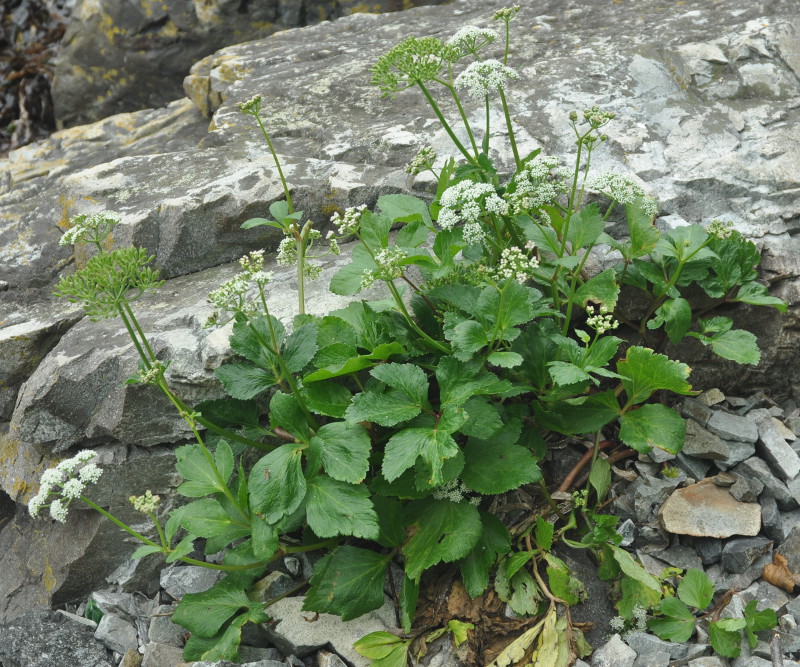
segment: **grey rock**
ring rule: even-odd
[[[84,625],[89,628],[93,631],[97,629],[98,624],[94,621],[88,618],[59,609],[55,612],[64,616],[71,621],[79,623]]]
[[[730,471],[735,474],[740,475],[746,478],[751,477],[756,478],[764,484],[764,489],[761,496],[771,497],[775,499],[778,506],[783,511],[795,509],[798,505],[798,500],[793,497],[786,485],[774,475],[764,461],[757,457],[752,457],[739,464]]]
[[[795,478],[800,474],[800,457],[786,441],[776,426],[768,410],[761,409],[752,411],[749,417],[755,420],[758,428],[759,437],[757,448],[759,455],[766,460],[778,478],[785,481]]]
[[[614,634],[604,645],[596,649],[592,654],[590,663],[592,667],[633,667],[637,655],[636,651],[627,645],[618,634]]]
[[[764,484],[756,478],[752,477],[745,478],[737,475],[736,480],[730,488],[731,495],[737,500],[741,502],[748,502],[750,503],[757,502],[760,495],[764,488]]]
[[[696,399],[687,397],[683,399],[679,406],[679,411],[682,416],[695,422],[702,427],[706,426],[712,414],[712,411],[707,404],[701,402]]]
[[[645,655],[652,654],[663,651],[669,654],[672,660],[678,660],[684,657],[688,648],[684,645],[666,641],[648,633],[637,631],[632,631],[626,634],[626,643],[635,651],[637,655]]]
[[[144,646],[143,660],[140,667],[159,667],[174,666],[183,663],[182,649],[169,645],[151,642]]]
[[[210,661],[197,661],[191,663],[192,667],[286,667],[286,665],[299,665],[304,667],[304,664],[301,660],[296,662],[291,660],[294,656],[290,656],[286,662],[273,660],[260,660],[243,663],[235,663],[227,660],[208,662]]]
[[[676,466],[684,472],[690,477],[696,480],[704,479],[710,468],[711,464],[703,460],[688,456],[683,452],[679,452],[676,458]]]
[[[777,506],[775,499],[771,497],[764,497],[760,499],[762,522],[762,527],[761,532],[768,538],[779,544],[785,538],[782,516]]]
[[[172,566],[162,571],[161,576],[161,587],[172,597],[176,600],[180,600],[185,594],[204,592],[213,586],[221,577],[220,571],[198,566],[186,565]]]
[[[707,429],[721,438],[727,441],[755,444],[758,439],[758,429],[755,423],[747,418],[721,411],[713,411],[706,425]]]
[[[755,452],[755,445],[750,443],[725,440],[726,449],[727,455],[725,459],[715,461],[715,465],[722,470],[726,470],[751,457]]]
[[[705,656],[688,661],[689,667],[728,667],[728,663],[724,659],[717,656]]]
[[[287,593],[299,583],[291,577],[284,573],[279,571],[275,571],[268,574],[255,584],[252,590],[257,594],[259,601],[267,601],[280,595]]]
[[[342,661],[340,657],[335,654],[325,651],[319,651],[316,656],[316,667],[347,667],[347,665]]]
[[[664,550],[651,552],[653,556],[662,560],[671,566],[680,568],[685,570],[691,568],[702,569],[703,562],[695,549],[684,545],[676,545]]]
[[[673,490],[678,486],[679,480],[675,479],[642,476],[632,483],[627,492],[633,494],[634,506],[638,523],[649,523],[655,516],[661,506]]]
[[[657,651],[657,652],[645,655],[638,655],[632,666],[634,667],[668,667],[671,659],[669,654],[665,651]]]
[[[111,660],[109,652],[95,640],[92,630],[80,623],[75,622],[62,615],[49,611],[28,611],[12,621],[0,626],[0,661],[10,666],[39,667],[52,667],[56,665],[81,665],[81,667],[112,667],[115,663]]]
[[[633,521],[627,518],[622,524],[617,527],[617,533],[623,537],[622,541],[620,542],[620,546],[628,546],[633,543],[636,536],[636,527]]]
[[[696,551],[700,557],[703,565],[707,566],[720,562],[722,551],[722,540],[715,538],[695,538],[693,545]]]
[[[748,587],[755,581],[761,578],[763,574],[763,569],[765,565],[771,562],[771,556],[765,555],[756,559],[744,572],[738,573],[730,573],[723,570],[720,565],[713,565],[706,569],[706,573],[713,582],[718,590],[727,590],[731,589],[742,590]],[[729,608],[733,608],[730,604]]]
[[[788,602],[786,606],[786,610],[794,616],[796,621],[800,624],[800,596],[796,596]]]
[[[139,652],[134,650],[128,650],[122,657],[121,661],[117,667],[141,667],[143,660],[143,655],[139,654]]]
[[[796,573],[800,572],[800,527],[795,527],[789,534],[776,550],[779,553],[787,559],[787,566],[792,572]]]
[[[713,388],[705,391],[698,396],[695,400],[709,407],[716,405],[726,400],[726,396],[717,388]]]
[[[303,603],[303,597],[287,597],[270,606],[270,612],[273,622],[264,627],[274,646],[284,654],[305,657],[329,644],[336,653],[357,667],[368,667],[369,660],[358,654],[353,648],[353,643],[370,632],[383,631],[394,624],[394,607],[388,599],[381,609],[371,612],[351,621],[342,622],[340,618],[327,614],[316,615],[301,611]],[[308,622],[306,618],[316,617],[313,622]]]
[[[174,611],[176,607],[171,605],[159,605],[154,611],[154,613],[150,620],[148,628],[148,641],[182,648],[184,643],[183,636],[185,629],[172,622],[170,614]]]
[[[739,594],[744,601],[756,600],[757,604],[757,610],[770,609],[779,612],[792,598],[783,590],[765,581],[760,581],[741,591]]]
[[[762,536],[757,536],[753,537],[745,537],[735,538],[728,540],[722,550],[721,561],[722,567],[729,572],[738,574],[743,572],[758,558],[763,555],[771,552],[773,542],[767,538]]]
[[[686,433],[683,451],[684,454],[697,458],[703,459],[724,460],[729,457],[729,452],[725,442],[716,435],[701,426],[693,419],[686,420]]]
[[[128,621],[133,621],[136,617],[136,607],[133,595],[130,593],[119,592],[106,590],[92,592],[90,598],[96,605],[104,615],[107,614],[118,616]]]
[[[105,614],[101,619],[94,634],[95,638],[109,649],[118,653],[123,654],[130,649],[138,649],[138,644],[137,633],[134,625],[113,614]]]
[[[242,644],[239,648],[239,658],[245,663],[249,662],[270,661],[281,662],[283,658],[282,654],[276,648],[262,648],[250,646]]]

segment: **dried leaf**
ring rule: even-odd
[[[764,580],[771,584],[784,590],[792,594],[796,585],[800,585],[800,575],[792,573],[788,566],[788,560],[778,552],[775,552],[773,556],[773,563],[765,565],[763,575]]]

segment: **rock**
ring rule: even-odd
[[[111,661],[109,652],[95,640],[92,630],[82,624],[69,620],[65,616],[49,611],[28,611],[14,620],[0,627],[0,662],[9,666],[18,665],[28,667],[52,667],[56,665],[81,665],[81,667],[112,667],[115,663]]]
[[[694,421],[702,427],[706,425],[712,414],[712,411],[708,405],[693,398],[685,397],[679,405],[679,411],[682,416],[686,418]]]
[[[351,621],[342,622],[340,618],[327,614],[315,614],[302,611],[303,597],[288,597],[277,602],[269,608],[273,621],[264,627],[272,642],[284,655],[292,654],[299,657],[304,657],[328,645],[338,654],[357,667],[368,667],[369,660],[358,654],[352,647],[354,642],[370,632],[383,631],[394,624],[394,608],[388,599],[383,607]],[[306,620],[314,618],[313,623]]]
[[[688,666],[693,667],[728,667],[728,663],[718,656],[704,656],[692,660],[688,662]]]
[[[766,460],[778,478],[784,481],[790,480],[800,475],[800,456],[791,448],[775,425],[772,417],[767,410],[759,409],[750,413],[750,417],[755,420],[758,428],[759,437],[757,448],[759,455]]]
[[[705,429],[692,419],[686,419],[686,432],[683,450],[681,451],[686,455],[702,459],[708,459],[725,460],[729,455],[728,447],[722,439]]]
[[[707,429],[721,438],[728,441],[755,444],[758,439],[758,429],[755,423],[747,418],[721,411],[713,411],[706,425]]]
[[[786,484],[782,482],[774,476],[765,463],[759,457],[750,457],[735,467],[730,471],[745,478],[756,478],[764,484],[764,489],[761,496],[771,497],[775,499],[779,509],[786,511],[794,509],[798,506],[798,501],[789,491]]]
[[[118,653],[123,654],[128,650],[138,648],[138,642],[136,629],[134,625],[113,614],[105,614],[101,619],[94,634],[95,638],[109,649]]]
[[[782,542],[785,536],[783,525],[782,517],[774,498],[770,497],[764,497],[760,499],[762,522],[762,527],[761,532],[768,538],[777,543]]]
[[[282,655],[277,649],[271,648],[260,648],[244,645],[240,645],[239,650],[239,659],[244,663],[249,663],[265,661],[272,661],[281,663],[283,659]]]
[[[720,562],[722,551],[722,540],[715,538],[695,538],[693,544],[694,548],[700,557],[703,565],[706,566]]]
[[[687,652],[687,646],[666,641],[647,633],[634,630],[626,634],[626,643],[635,651],[637,655],[648,655],[663,651],[669,654],[672,660],[678,660],[684,657]]]
[[[347,667],[347,665],[335,654],[325,651],[319,651],[316,656],[316,667]]]
[[[182,648],[184,644],[183,636],[185,629],[172,622],[171,615],[177,606],[169,605],[159,605],[154,611],[154,613],[150,620],[148,628],[148,637],[150,642],[174,646],[178,648]]]
[[[663,527],[670,533],[696,536],[725,538],[734,535],[758,535],[760,528],[760,506],[753,503],[741,503],[735,500],[726,489],[718,487],[711,482],[705,480],[690,486],[675,490],[661,508],[660,517]]]
[[[632,493],[637,523],[642,524],[649,523],[655,516],[659,508],[677,486],[680,480],[665,478],[661,479],[656,477],[642,476],[631,484],[626,493]]]
[[[676,545],[664,550],[651,552],[653,556],[662,560],[671,566],[680,568],[685,570],[691,568],[702,569],[702,561],[695,549],[684,545]]]
[[[125,652],[120,663],[119,663],[118,667],[141,667],[143,659],[143,655],[139,655],[138,651],[132,649]]]
[[[185,594],[203,592],[209,589],[220,579],[222,574],[220,571],[198,566],[188,565],[174,565],[162,571],[160,580],[161,586],[170,596],[179,601]]]
[[[717,388],[712,388],[701,393],[696,399],[700,403],[709,407],[716,405],[726,400],[725,395]]]
[[[759,557],[765,554],[771,553],[773,543],[768,538],[760,536],[750,537],[734,538],[726,542],[722,550],[721,561],[722,567],[729,572],[738,574],[743,572]]]
[[[696,480],[700,479],[704,479],[712,465],[705,461],[693,457],[687,456],[684,452],[679,452],[676,458],[676,466],[683,471],[690,477]]]
[[[787,567],[794,573],[800,573],[800,527],[795,527],[789,534],[776,550],[779,553],[787,559]]]
[[[736,475],[736,480],[729,490],[732,496],[737,500],[741,502],[746,502],[750,503],[757,502],[760,495],[764,488],[763,482],[753,477],[744,477]]]
[[[144,652],[141,667],[163,667],[182,664],[183,660],[182,649],[169,645],[161,644],[154,642],[150,642],[144,646]]]
[[[621,638],[618,634],[614,634],[604,645],[596,649],[592,654],[590,663],[592,667],[633,667],[637,655],[636,651],[629,647]]]
[[[764,581],[753,584],[739,594],[746,603],[752,600],[756,600],[757,604],[757,610],[771,609],[778,613],[792,598],[783,590]]]
[[[719,564],[706,569],[706,573],[715,585],[718,590],[727,590],[731,589],[742,590],[748,587],[755,581],[761,578],[763,574],[763,567],[772,561],[769,555],[759,556],[743,573],[729,573],[723,570]]]
[[[265,602],[276,597],[287,593],[298,585],[298,582],[291,577],[284,573],[279,571],[275,571],[268,574],[255,584],[252,591],[257,594],[259,601]]]
[[[665,651],[657,651],[657,652],[645,655],[639,655],[633,663],[633,667],[668,667],[670,662],[670,655]]]

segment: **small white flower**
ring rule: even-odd
[[[422,171],[431,168],[436,159],[437,155],[433,148],[429,146],[422,148],[413,159],[411,163],[406,166],[405,171],[410,174],[415,175],[419,174]]]
[[[714,236],[721,240],[728,238],[734,234],[733,222],[717,220],[713,220],[708,226],[706,230],[709,235]]]
[[[56,467],[56,470],[65,474],[66,475],[70,475],[81,462],[76,458],[74,457],[60,462]]]
[[[93,463],[87,463],[84,467],[79,470],[78,475],[79,480],[85,484],[96,483],[102,474],[102,469]]]
[[[491,184],[468,181],[461,181],[445,190],[440,199],[441,208],[437,222],[442,229],[449,229],[462,220],[466,223],[477,223],[483,213],[487,212],[504,215],[509,212],[508,202],[499,197]],[[460,210],[460,214],[456,214],[456,210]]]
[[[42,495],[41,491],[31,498],[28,503],[28,509],[29,513],[33,518],[37,517],[39,512],[44,505],[46,500],[47,493],[43,494]]]
[[[46,470],[42,475],[40,482],[40,488],[48,487],[48,490],[54,486],[63,484],[65,477],[64,473],[56,467]]]
[[[515,70],[494,59],[472,62],[455,80],[455,85],[460,88],[466,88],[470,96],[481,99],[492,89],[502,89],[506,81],[510,79],[518,79],[519,75]]]
[[[621,175],[609,172],[596,175],[587,182],[587,188],[600,192],[622,204],[639,204],[644,212],[654,217],[658,212],[658,206],[655,200],[646,193],[643,188],[631,179]]]
[[[239,263],[245,271],[251,274],[261,271],[263,269],[265,261],[264,254],[264,250],[256,250],[240,258]]]
[[[479,222],[468,222],[464,224],[462,229],[464,241],[471,245],[482,242],[485,238],[485,233],[482,226]]]
[[[61,523],[65,523],[68,513],[68,506],[63,503],[60,499],[54,499],[50,504],[49,508],[52,518]]]
[[[526,282],[534,275],[534,271],[539,267],[539,262],[537,258],[533,257],[528,257],[521,249],[514,247],[508,247],[503,250],[498,266],[494,272],[495,279],[499,281],[504,281],[509,279],[513,279],[522,284]],[[529,252],[535,250],[535,244],[528,242],[525,247]]]
[[[601,306],[597,315],[592,308],[588,307],[586,310],[588,316],[586,323],[601,335],[610,330],[616,329],[619,325],[618,321],[613,319],[613,314],[608,312],[607,306]]]
[[[520,5],[514,5],[496,11],[492,18],[494,20],[510,21],[520,10]]]
[[[97,457],[97,453],[92,450],[82,450],[76,454],[74,458],[83,463],[87,462]],[[159,361],[155,363],[160,363]]]
[[[367,209],[366,205],[362,205],[355,207],[347,207],[343,217],[338,211],[330,218],[331,223],[336,226],[339,236],[347,236],[356,233],[363,213]]]
[[[73,478],[67,481],[62,488],[61,495],[65,498],[71,500],[79,498],[83,492],[85,485],[78,479]]]
[[[296,239],[286,236],[279,245],[276,258],[277,263],[282,266],[293,266],[297,261],[298,256]]]
[[[453,46],[461,50],[462,54],[468,54],[473,53],[497,40],[498,36],[497,32],[493,30],[472,25],[461,27],[447,42],[448,45]]]

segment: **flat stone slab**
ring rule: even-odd
[[[709,480],[704,480],[696,484],[675,490],[661,508],[660,516],[663,527],[670,533],[704,537],[728,538],[734,535],[757,536],[761,526],[761,509],[759,504],[738,502],[731,495],[728,490],[717,486]]]
[[[707,429],[713,433],[726,440],[755,444],[758,439],[758,428],[753,420],[737,415],[721,411],[714,411],[706,424]]]

